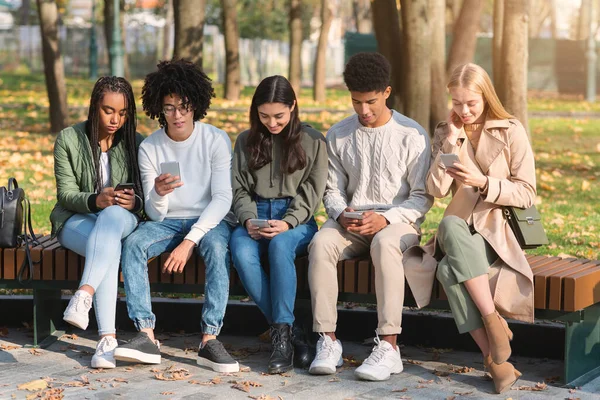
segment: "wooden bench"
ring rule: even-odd
[[[600,374],[600,261],[542,256],[528,256],[528,261],[534,273],[534,283],[536,318],[560,321],[565,324],[564,372],[564,383],[580,383]],[[25,254],[24,249],[0,249],[0,289],[23,288],[33,289],[34,313],[34,345],[42,345],[42,340],[57,336],[57,327],[64,325],[62,320],[61,289],[76,289],[83,271],[84,258],[64,248],[47,236],[40,239],[40,245],[31,248],[32,258],[40,263],[36,265],[33,281],[24,286],[16,282],[17,273]],[[202,260],[194,255],[187,264],[183,274],[161,274],[160,266],[168,255],[164,254],[150,262],[148,267],[151,290],[155,292],[182,293],[200,293],[204,291],[205,273]],[[339,300],[366,303],[375,303],[374,270],[368,259],[354,259],[338,263]],[[310,298],[307,277],[308,264],[306,258],[297,259],[298,298]],[[446,296],[438,284],[433,290],[431,308],[438,309],[448,309]],[[234,295],[246,293],[232,268],[230,293]],[[415,305],[410,292],[406,290],[405,306]]]

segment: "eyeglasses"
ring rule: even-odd
[[[191,106],[182,104],[176,107],[172,105],[164,105],[163,108],[163,113],[168,116],[174,116],[177,109],[181,115],[184,116],[194,109]]]

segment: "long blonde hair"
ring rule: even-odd
[[[486,119],[509,119],[516,118],[506,111],[499,99],[489,76],[485,70],[478,65],[471,63],[466,63],[455,68],[450,77],[447,87],[448,89],[460,87],[482,94],[488,108]]]

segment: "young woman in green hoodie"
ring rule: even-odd
[[[136,109],[132,87],[125,79],[118,77],[102,77],[96,83],[92,92],[87,121],[79,123],[60,132],[54,145],[54,165],[58,200],[51,214],[52,236],[57,237],[61,245],[85,257],[85,265],[79,288],[71,299],[64,313],[64,321],[85,330],[89,321],[89,312],[93,300],[100,338],[90,366],[94,368],[115,368],[114,350],[117,346],[115,335],[115,319],[119,268],[121,252],[121,240],[130,234],[136,227],[143,208],[141,183],[137,160],[138,146],[144,138],[136,132]]]
[[[281,76],[272,76],[263,80],[256,89],[250,108],[250,129],[240,134],[235,143],[233,166],[233,208],[240,224],[234,231],[230,240],[230,246],[234,265],[246,290],[265,316],[270,325],[273,349],[268,368],[269,373],[280,373],[293,369],[294,351],[292,343],[292,328],[294,321],[294,306],[296,294],[296,272],[294,263],[296,256],[306,254],[308,245],[318,228],[312,215],[319,207],[326,184],[328,161],[325,138],[321,133],[300,122],[298,115],[298,105],[294,91],[287,79]],[[269,265],[269,276],[265,272],[260,259],[264,256]],[[310,363],[305,352],[299,361],[306,366]]]

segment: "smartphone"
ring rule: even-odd
[[[132,183],[119,183],[115,188],[114,190],[116,191],[120,191],[126,189],[134,189],[134,184]]]
[[[259,228],[269,228],[270,226],[270,225],[266,219],[250,219],[250,223],[255,226]]]
[[[344,211],[343,215],[344,215],[345,218],[352,219],[363,219],[364,216],[362,211],[353,211],[355,212]]]
[[[176,176],[180,176],[180,171],[179,164],[176,160],[172,162],[164,162],[160,164],[161,175],[162,174],[169,174],[173,177]],[[179,180],[175,181],[171,183],[177,183],[181,181]]]
[[[448,168],[453,167],[454,163],[460,163],[460,160],[457,154],[452,153],[450,154],[440,154],[440,158],[445,167]]]

